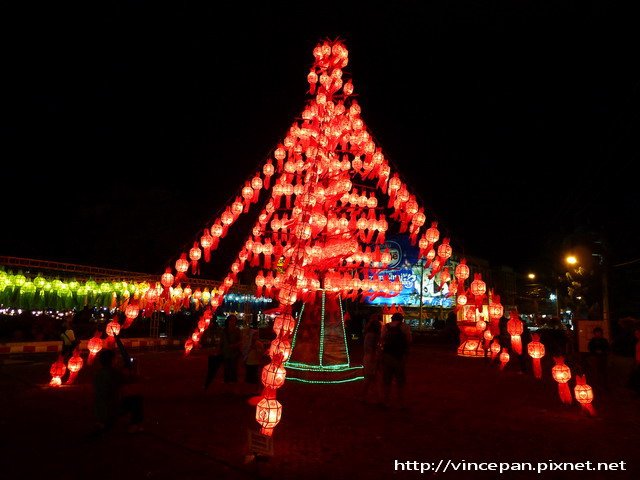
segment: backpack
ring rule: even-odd
[[[383,347],[383,352],[398,358],[402,357],[407,351],[407,339],[401,327],[399,326],[394,327],[388,326],[385,336]]]

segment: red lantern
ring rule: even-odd
[[[187,259],[187,255],[184,253],[182,253],[180,258],[175,262],[175,268],[178,274],[175,280],[178,284],[182,279],[186,278],[185,272],[189,269],[189,263]]]
[[[75,380],[79,371],[80,371],[82,367],[84,362],[82,358],[79,353],[78,349],[76,349],[73,354],[73,356],[68,360],[67,367],[70,373],[70,374],[66,382],[68,384],[72,384]]]
[[[268,189],[270,185],[270,180],[271,176],[275,173],[275,169],[271,161],[271,159],[268,159],[264,166],[262,170],[265,177],[264,184],[264,189]]]
[[[283,305],[291,305],[296,302],[297,298],[297,290],[296,285],[286,284],[283,285],[278,294],[278,301]]]
[[[489,317],[494,320],[498,320],[503,317],[504,309],[500,301],[500,297],[497,295],[495,295],[492,300],[488,307]]]
[[[111,337],[119,335],[121,327],[119,323],[116,321],[111,321],[106,325],[105,329],[105,333],[109,336]]]
[[[257,287],[256,293],[256,297],[261,297],[262,295],[262,290],[265,284],[265,277],[261,269],[256,276],[255,279],[255,283]]]
[[[516,311],[510,311],[510,318],[507,324],[507,330],[511,337],[511,344],[512,348],[518,355],[522,355],[522,344],[521,335],[523,332],[523,323],[520,319]]]
[[[510,356],[506,348],[502,348],[502,350],[499,357],[500,363],[500,370],[503,370],[506,365],[509,361],[510,360]]]
[[[273,363],[271,363],[262,368],[262,372],[261,379],[264,386],[273,389],[278,389],[284,384],[286,376],[286,372],[285,368],[280,365]]]
[[[268,436],[272,435],[274,427],[279,423],[282,413],[282,405],[274,398],[265,398],[260,399],[256,407],[256,420],[261,426],[261,433]]]
[[[191,261],[191,267],[193,275],[199,273],[198,264],[199,260],[201,259],[202,253],[198,245],[198,242],[194,242],[193,246],[189,252],[189,257]]]
[[[139,313],[139,308],[137,304],[138,303],[133,302],[128,305],[125,309],[125,315],[127,319],[129,324],[138,317]]]
[[[466,259],[462,258],[464,259],[461,259],[459,264],[456,266],[455,271],[455,276],[460,280],[465,280],[469,277],[470,271],[469,267],[466,264]]]
[[[100,332],[96,332],[92,338],[88,342],[87,347],[89,351],[89,355],[87,361],[90,366],[93,363],[94,359],[97,354],[102,348],[102,341]]]
[[[282,330],[288,334],[292,334],[295,327],[295,319],[289,314],[283,314],[276,317],[273,326],[273,330],[278,338]]]
[[[457,305],[460,306],[464,306],[466,305],[468,300],[466,295],[463,293],[462,293],[457,296]]]
[[[527,349],[529,355],[531,356],[533,364],[533,370],[535,378],[540,379],[542,378],[541,365],[541,359],[545,354],[545,348],[543,344],[539,341],[540,336],[536,333],[532,333],[532,341],[528,344]]]
[[[475,281],[471,282],[470,289],[472,294],[477,297],[481,297],[485,294],[486,290],[486,283],[483,281],[480,273],[476,273],[474,276],[474,280]]]
[[[441,244],[438,248],[438,256],[444,259],[443,262],[450,258],[452,254],[452,248],[449,244],[449,238],[444,238]]]
[[[432,222],[430,228],[426,230],[425,235],[425,237],[430,244],[432,244],[436,243],[439,239],[440,233],[438,229],[437,228],[438,222]]]
[[[574,394],[576,399],[580,404],[583,411],[594,417],[596,414],[594,407],[592,404],[594,397],[592,387],[586,384],[586,379],[585,375],[576,375],[576,384],[574,388]]]
[[[184,355],[185,357],[189,355],[192,350],[194,346],[194,341],[190,338],[186,340],[184,346]]]
[[[291,353],[291,342],[287,339],[280,337],[275,339],[271,342],[269,351],[268,353],[274,363],[282,363],[286,362],[289,358]]]
[[[552,369],[552,376],[555,381],[558,382],[558,392],[562,403],[568,404],[572,404],[572,399],[568,384],[571,377],[571,370],[564,362],[564,357],[558,356],[553,358],[556,364]]]
[[[493,360],[497,356],[501,349],[501,347],[499,343],[497,338],[494,338],[490,348],[491,354],[491,359]]]
[[[61,379],[66,372],[67,368],[64,363],[64,359],[62,355],[59,355],[58,359],[51,365],[50,370],[51,380],[49,386],[59,387],[62,383]]]
[[[223,225],[228,227],[228,226],[232,224],[234,220],[234,216],[232,212],[227,208],[221,215],[220,220],[222,224]],[[242,210],[242,205],[240,205],[240,209]],[[215,236],[214,232],[212,230],[212,234]]]
[[[208,229],[204,229],[204,233],[200,240],[200,244],[202,247],[204,254],[204,258],[205,262],[209,262],[211,257],[211,248],[214,241]]]

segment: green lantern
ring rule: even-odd
[[[13,276],[13,285],[16,287],[22,287],[26,281],[26,277],[20,273],[18,274]]]
[[[74,279],[67,283],[69,288],[72,292],[76,292],[80,285],[80,283]]]
[[[46,279],[40,275],[38,275],[33,281],[33,283],[37,289],[42,289],[46,283]]]

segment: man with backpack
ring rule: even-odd
[[[397,391],[397,401],[400,408],[404,409],[404,388],[406,380],[405,373],[405,365],[411,341],[411,333],[408,326],[404,322],[404,316],[400,313],[394,313],[391,318],[391,322],[384,325],[381,336],[383,381],[384,407],[390,407],[391,388],[394,378]]]

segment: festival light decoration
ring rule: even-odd
[[[511,342],[511,346],[514,352],[521,356],[522,353],[522,340],[521,336],[523,332],[523,323],[520,319],[518,313],[515,311],[510,311],[510,318],[507,323],[507,330],[510,335]]]
[[[527,346],[527,350],[532,359],[533,369],[534,374],[535,378],[540,379],[542,378],[541,363],[541,359],[545,354],[545,349],[544,345],[540,342],[540,338],[539,334],[534,332],[532,335],[532,340]]]
[[[571,377],[571,370],[564,362],[564,356],[554,356],[555,365],[552,368],[552,377],[558,384],[558,392],[561,402],[567,404],[572,404],[572,398],[568,383]]]
[[[576,375],[576,384],[574,388],[574,393],[576,400],[580,404],[583,411],[591,416],[596,416],[596,412],[594,407],[592,403],[594,398],[592,387],[586,384],[586,375]]]

